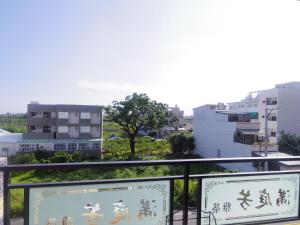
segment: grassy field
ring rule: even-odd
[[[26,114],[0,114],[0,128],[8,131],[14,133],[22,133],[26,131]]]

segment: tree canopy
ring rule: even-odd
[[[281,132],[279,142],[279,149],[282,153],[283,152],[294,155],[300,155],[300,136],[296,136],[296,135],[283,132]]]
[[[131,95],[126,97],[124,101],[113,101],[113,105],[106,108],[106,113],[107,119],[116,123],[120,125],[122,130],[126,132],[130,142],[131,156],[132,159],[135,158],[135,141],[139,131],[142,130],[146,131],[149,130],[157,130],[162,128],[165,126],[169,126],[173,127],[178,120],[176,116],[171,113],[168,109],[168,105],[152,100],[145,94],[140,94],[134,93]]]
[[[192,134],[185,132],[181,132],[179,133],[175,133],[169,137],[169,142],[170,142],[173,154],[187,154],[192,153],[195,147],[194,140],[194,136],[193,138]]]

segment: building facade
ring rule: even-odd
[[[39,149],[58,151],[64,150],[68,151],[81,150],[98,150],[102,149],[102,140],[103,130],[102,126],[103,120],[102,106],[84,105],[47,105],[35,103],[30,104],[28,104],[27,115],[27,133],[23,134],[23,139],[19,143],[19,151],[31,151]]]
[[[242,114],[232,113],[225,110],[218,110],[217,105],[205,105],[194,109],[194,135],[196,148],[194,153],[198,154],[204,158],[250,157],[252,153],[252,148],[251,144],[255,141],[259,128],[259,124],[256,122],[251,122],[246,114]],[[243,171],[255,171],[251,163],[240,163],[236,164],[232,164],[220,165],[230,169],[237,169]],[[237,134],[241,132],[241,136]]]
[[[265,124],[267,119],[267,128],[268,132],[269,142],[273,144],[277,144],[280,137],[280,134],[282,131],[293,134],[300,135],[300,119],[299,115],[300,109],[300,82],[292,82],[288,83],[280,84],[271,89],[258,91],[250,93],[246,98],[239,102],[228,103],[228,109],[240,112],[254,113],[256,117],[260,123],[260,129],[259,133],[263,138],[265,135]]]
[[[279,84],[271,89],[253,92],[241,101],[228,103],[226,107],[219,107],[220,104],[216,105],[206,105],[194,109],[194,119],[193,124],[196,147],[195,152],[205,158],[226,157],[251,157],[254,151],[260,151],[262,146],[257,143],[261,143],[265,136],[265,130],[267,130],[269,142],[268,151],[276,151],[278,142],[282,131],[300,136],[300,82],[290,82],[292,83]],[[226,167],[231,169],[235,168],[244,171],[250,171],[254,169],[251,164],[228,165]],[[267,129],[264,128],[267,123]]]

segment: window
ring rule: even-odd
[[[58,126],[58,133],[68,133],[68,126]]]
[[[51,112],[43,112],[43,118],[51,118]]]
[[[276,137],[276,132],[275,131],[271,131],[270,136],[272,137]]]
[[[19,147],[19,151],[28,152],[35,151],[36,149],[36,144],[20,144]]]
[[[90,133],[91,129],[90,126],[81,126],[80,129],[80,133]]]
[[[98,143],[93,143],[92,146],[92,150],[100,150],[100,144]]]
[[[37,113],[35,112],[31,112],[30,115],[33,116],[33,117],[37,115]]]
[[[259,105],[257,104],[252,105],[255,107],[256,107]]]
[[[8,155],[9,149],[10,148],[4,147],[3,147],[2,150],[2,152],[6,152]]]
[[[51,127],[49,126],[43,126],[43,133],[50,133],[51,131]]]
[[[77,150],[77,143],[69,143],[68,146],[68,150]]]
[[[277,121],[277,116],[272,116],[268,119],[272,121]]]
[[[69,117],[69,113],[67,112],[58,112],[58,118],[61,119],[68,119]]]
[[[61,150],[67,150],[66,145],[65,143],[56,143],[58,144],[54,144],[54,150],[58,151]]]
[[[87,112],[81,112],[80,114],[80,118],[83,119],[90,119],[91,117],[91,113]]]
[[[30,130],[32,131],[36,130],[36,126],[30,126]]]
[[[277,98],[275,97],[270,97],[266,98],[266,105],[277,105]]]
[[[88,143],[79,143],[78,146],[78,150],[90,150],[90,144]]]

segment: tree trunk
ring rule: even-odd
[[[135,159],[135,137],[130,137],[130,141],[129,139],[130,143],[130,147],[131,153],[130,159],[133,160]]]

